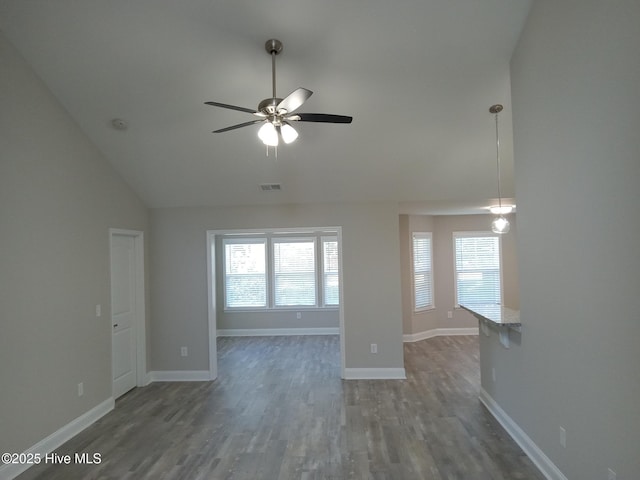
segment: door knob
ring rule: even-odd
[[[118,327],[118,324],[117,323],[113,325],[113,329],[114,328]]]

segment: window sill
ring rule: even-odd
[[[430,307],[426,307],[418,309],[414,309],[413,313],[416,314],[426,313],[431,312],[436,310],[436,307],[434,306],[428,306]]]
[[[231,313],[282,313],[305,312],[329,312],[333,311],[338,312],[340,307],[338,306],[332,306],[328,307],[289,307],[267,308],[227,308],[223,309],[224,314]]]

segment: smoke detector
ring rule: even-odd
[[[122,131],[124,131],[128,129],[128,124],[125,120],[117,118],[116,118],[111,121],[111,125],[112,125],[114,129]]]

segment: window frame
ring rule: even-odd
[[[268,277],[269,273],[268,250],[268,238],[265,236],[231,236],[222,238],[222,271],[224,306],[224,311],[256,311],[263,310],[269,306],[269,284]],[[264,306],[229,306],[227,293],[228,289],[227,276],[227,250],[226,245],[241,244],[260,244],[264,245],[265,255],[264,275],[265,279],[265,302]]]
[[[339,232],[331,227],[309,229],[304,228],[298,229],[283,228],[281,229],[230,231],[221,234],[221,255],[222,259],[220,268],[223,294],[222,308],[224,312],[232,313],[249,312],[306,311],[320,311],[339,310],[341,306],[341,290],[340,285],[342,264]],[[275,242],[291,240],[305,241],[314,240],[315,280],[315,305],[302,305],[280,306],[275,304],[274,258],[273,247]],[[227,240],[237,243],[258,243],[261,239],[265,239],[266,279],[267,301],[265,307],[228,307],[227,302],[227,293],[226,274],[227,262],[225,244]],[[324,260],[323,255],[324,241],[336,241],[338,246],[338,304],[328,305],[324,303],[325,298],[323,278],[324,268]]]
[[[320,236],[320,247],[318,253],[320,268],[320,279],[318,298],[321,302],[323,308],[339,308],[341,303],[340,292],[340,281],[341,261],[339,240],[337,234],[332,234],[330,235],[326,233]],[[325,243],[336,243],[337,267],[336,271],[327,272],[325,258]],[[327,303],[327,290],[325,281],[328,274],[336,276],[337,282],[337,303],[333,304]]]
[[[432,232],[415,231],[411,235],[411,272],[412,298],[413,312],[418,313],[435,309],[435,292],[434,283],[433,260],[433,236]],[[428,304],[419,306],[417,304],[417,293],[416,274],[419,272],[416,270],[415,253],[416,239],[429,239],[429,249],[428,253],[429,257],[429,268],[428,273],[430,278],[429,283],[429,298],[430,302]]]
[[[499,284],[500,304],[502,303],[504,298],[503,285],[503,276],[502,239],[501,235],[490,231],[454,231],[452,236],[453,256],[453,269],[454,295],[455,309],[461,309],[458,296],[458,277],[457,258],[456,239],[459,238],[487,238],[485,237],[497,238],[498,244],[498,270]]]
[[[271,290],[272,294],[271,299],[271,306],[275,309],[281,309],[285,310],[307,308],[317,308],[319,305],[318,264],[318,238],[315,236],[274,236],[269,239],[271,258]],[[277,300],[276,289],[277,283],[276,279],[277,275],[275,264],[275,247],[277,243],[313,243],[313,249],[312,255],[313,261],[313,275],[314,281],[313,288],[314,304],[297,304],[299,305],[288,304],[278,305]]]

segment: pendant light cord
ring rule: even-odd
[[[500,179],[501,175],[500,168],[500,142],[499,138],[498,119],[498,113],[495,113],[496,133],[497,165],[497,180],[499,200],[499,205],[500,211],[502,211],[501,196],[501,186]]]

